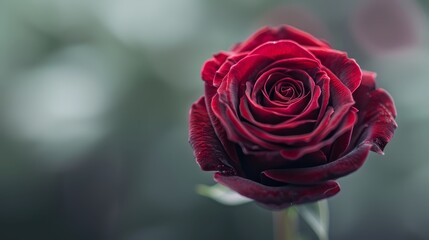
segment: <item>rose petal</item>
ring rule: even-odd
[[[325,66],[341,80],[343,84],[349,88],[351,92],[355,91],[361,83],[362,75],[361,69],[354,59],[348,58],[347,53],[335,50],[323,48],[311,48],[310,50],[321,62]]]
[[[365,139],[365,141],[371,142],[373,146],[371,150],[380,154],[383,154],[383,151],[386,145],[391,139],[397,126],[395,119],[396,115],[396,110],[392,99],[389,93],[383,89],[379,88],[370,93],[370,103],[366,109],[362,110],[362,121],[367,123],[368,129],[364,131],[363,136]]]
[[[274,187],[266,186],[250,180],[236,176],[226,176],[216,172],[214,176],[215,181],[228,187],[244,196],[252,199],[268,209],[282,209],[293,205],[298,204],[316,201],[333,196],[341,190],[337,182],[331,181],[324,182],[316,185],[302,186],[295,186],[291,185],[278,187]]]
[[[230,53],[225,52],[221,52],[219,53],[214,55],[212,59],[207,60],[203,65],[201,72],[201,78],[207,82],[210,83],[212,82],[216,73],[216,72],[222,64],[223,64],[230,54]]]
[[[316,137],[318,137],[321,132],[324,131],[330,120],[330,116],[333,114],[333,110],[331,108],[326,112],[324,120],[318,125],[316,129],[313,129],[315,123],[310,120],[302,120],[290,122],[285,122],[277,125],[273,125],[273,127],[266,125],[263,127],[255,126],[248,123],[247,122],[243,123],[250,134],[257,137],[259,141],[263,140],[264,142],[272,144],[274,143],[277,144],[277,148],[268,148],[272,150],[275,149],[280,149],[280,153],[287,159],[295,160],[304,155],[299,152],[303,150],[300,148],[293,147],[294,145],[299,146],[306,145],[310,142]],[[283,130],[287,132],[291,127],[303,127],[302,132],[296,132],[296,130],[290,130],[289,134],[284,134]],[[252,154],[252,149],[243,149],[245,153]],[[279,129],[275,129],[276,126]],[[312,129],[313,131],[309,131]],[[287,147],[285,146],[290,145]]]
[[[362,71],[362,79],[361,86],[365,87],[369,89],[374,90],[375,88],[376,82],[375,78],[376,79],[377,74],[375,72],[367,71],[363,70],[365,71]]]
[[[212,126],[206,109],[204,97],[202,97],[192,105],[190,112],[189,141],[194,151],[194,155],[198,164],[199,164],[202,170],[209,171],[230,171],[232,170],[231,166],[226,166],[228,162],[228,157],[214,131]]]
[[[356,106],[359,110],[359,120],[357,126],[360,127],[354,131],[351,142],[352,145],[363,141],[367,141],[374,144],[372,151],[382,154],[385,146],[393,136],[394,132],[397,127],[397,124],[395,120],[397,114],[393,100],[389,93],[382,89],[381,88],[375,89],[375,73],[365,72],[361,86],[355,91],[354,96],[356,102]]]
[[[273,41],[267,42],[259,46],[250,52],[248,56],[255,55],[261,55],[266,57],[270,57],[277,60],[279,59],[300,58],[306,58],[318,61],[316,57],[310,52],[307,49],[293,41],[287,40],[281,40],[277,41]]]
[[[316,120],[308,119],[299,120],[290,122],[288,121],[282,122],[275,124],[265,123],[257,121],[252,115],[250,110],[247,105],[243,98],[240,102],[240,115],[249,122],[249,124],[256,126],[262,130],[280,135],[284,135],[303,134],[304,130],[309,128],[314,129],[311,127],[315,125]]]
[[[348,147],[349,146],[353,130],[353,128],[351,128],[351,129],[336,139],[334,143],[329,147],[331,148],[330,150],[329,159],[337,159],[342,156],[342,155]]]
[[[318,115],[317,120],[319,123],[322,119],[326,110],[328,107],[330,100],[330,79],[327,75],[326,72],[320,71],[319,71],[316,78],[317,80],[317,84],[319,87],[321,91],[321,97],[319,101],[320,108],[319,113],[319,117]]]
[[[305,155],[331,145],[335,140],[348,131],[353,128],[357,121],[357,113],[356,115],[357,110],[353,107],[351,110],[342,121],[335,129],[331,129],[332,134],[329,138],[322,140],[329,132],[326,130],[330,127],[323,126],[322,128],[319,124],[318,128],[324,132],[317,134],[312,134],[315,136],[311,139],[315,142],[309,145],[305,145],[300,147],[290,148],[284,147],[280,152],[284,158],[292,160],[296,160]]]
[[[252,102],[252,105],[262,105],[257,108],[267,112],[279,113],[282,116],[292,117],[301,112],[307,105],[309,99],[314,93],[315,84],[313,78],[306,72],[302,70],[290,69],[284,69],[279,67],[275,67],[261,74],[253,85],[249,81],[246,85],[246,91],[245,93],[248,100]],[[287,103],[287,104],[276,101],[269,96],[267,89],[275,89],[274,86],[285,78],[291,78],[300,89],[301,95]],[[255,112],[260,110],[256,110],[252,107]]]
[[[318,113],[314,114],[319,107],[318,100],[321,94],[320,88],[316,86],[312,92],[303,100],[306,104],[303,110],[299,108],[300,106],[293,107],[295,104],[291,107],[291,112],[285,111],[289,109],[286,109],[282,111],[278,109],[270,107],[264,107],[260,105],[251,98],[246,93],[246,101],[248,105],[254,119],[258,122],[272,124],[273,128],[277,124],[288,121],[289,122],[301,120],[302,119],[307,120],[309,119],[314,121]],[[293,112],[293,110],[302,110],[298,113]]]
[[[219,66],[217,71],[215,73],[213,81],[213,86],[218,87],[220,86],[222,82],[225,77],[229,72],[232,66],[239,62],[242,59],[247,56],[247,53],[244,53],[240,54],[236,54],[232,55],[226,59],[223,64]]]
[[[229,157],[229,162],[239,175],[242,172],[240,160],[237,153],[236,146],[233,142],[229,141],[225,130],[218,118],[215,115],[211,107],[213,97],[217,94],[217,88],[213,87],[208,84],[205,84],[205,94],[206,108],[213,128],[217,136],[224,148]]]
[[[227,134],[228,139],[242,146],[246,146],[248,148],[255,149],[255,150],[263,148],[271,150],[278,149],[279,146],[263,141],[263,140],[249,131],[248,127],[244,125],[244,124],[233,110],[229,106],[222,103],[216,95],[213,98],[211,107],[215,115],[220,121],[224,127]]]
[[[250,51],[266,42],[270,41],[287,40],[291,40],[305,46],[313,46],[320,47],[329,48],[329,45],[322,41],[307,33],[297,29],[290,26],[280,26],[282,27],[273,28],[267,27],[263,28],[249,37],[246,41],[238,44],[232,48],[232,51],[241,52]]]
[[[362,83],[361,84],[358,88],[353,94],[353,98],[355,99],[356,103],[356,107],[359,109],[364,109],[368,103],[370,99],[369,97],[369,93],[376,89],[376,82],[375,77],[376,79],[376,73],[373,72],[363,71],[362,79]]]
[[[235,111],[237,111],[239,98],[244,94],[246,82],[251,81],[255,78],[259,71],[269,64],[273,60],[269,57],[260,55],[251,55],[253,56],[248,56],[242,59],[236,64],[232,67],[219,87],[218,91],[220,98],[221,102],[231,107]]]
[[[319,140],[323,139],[325,136],[338,126],[338,125],[347,114],[355,103],[353,96],[349,89],[328,69],[324,68],[325,72],[330,78],[329,82],[330,90],[330,105],[334,108],[334,113],[332,116],[328,126],[325,129],[323,133],[319,135]],[[323,112],[320,112],[318,118],[321,122]]]
[[[313,184],[321,182],[328,180],[336,179],[349,174],[355,171],[361,167],[365,161],[372,146],[372,145],[368,143],[364,143],[346,155],[335,161],[325,164],[319,166],[306,168],[284,169],[269,170],[262,172],[265,176],[277,181],[294,184]]]

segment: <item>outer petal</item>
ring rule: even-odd
[[[230,54],[230,53],[225,52],[221,52],[219,53],[214,55],[212,59],[207,60],[203,65],[202,69],[201,70],[201,78],[205,81],[209,82],[210,83],[212,82],[216,73],[220,67],[226,60]]]
[[[265,207],[271,209],[282,209],[297,204],[316,201],[333,196],[334,195],[339,192],[340,188],[337,182],[331,181],[324,182],[316,185],[302,186],[295,186],[291,185],[278,187],[272,187],[263,185],[253,181],[236,176],[226,176],[219,173],[215,173],[214,178],[216,181],[228,187],[246,197],[253,199]]]
[[[190,112],[189,141],[194,151],[194,155],[198,164],[199,164],[202,170],[211,171],[231,172],[232,168],[226,165],[228,157],[222,145],[216,135],[212,126],[206,109],[204,97],[202,97],[192,105]]]
[[[358,88],[353,94],[353,98],[355,99],[356,103],[356,107],[359,109],[364,109],[368,104],[370,99],[369,98],[369,94],[376,89],[376,82],[375,77],[376,79],[376,73],[373,72],[363,71],[361,84]]]
[[[301,45],[307,46],[311,46],[329,48],[329,45],[313,36],[307,33],[297,29],[290,26],[285,25],[275,28],[267,27],[263,28],[257,32],[252,35],[245,41],[236,45],[232,49],[232,51],[239,52],[250,51],[262,44],[269,41],[288,40],[294,41]]]
[[[205,95],[206,107],[211,123],[212,127],[213,127],[216,134],[226,153],[228,154],[229,158],[228,165],[231,165],[239,175],[242,171],[242,167],[240,161],[237,151],[235,143],[229,141],[225,129],[219,119],[215,115],[212,108],[211,108],[213,96],[217,95],[217,89],[209,84],[205,84]]]
[[[321,62],[327,68],[341,80],[343,84],[349,88],[352,93],[358,88],[361,83],[362,75],[361,69],[354,59],[349,58],[345,52],[330,49],[314,48],[310,48],[310,50]]]
[[[236,54],[232,55],[225,60],[222,65],[220,65],[214,76],[213,82],[213,86],[218,87],[220,86],[224,78],[228,73],[233,65],[234,65],[239,61],[248,55],[246,54],[248,53],[242,53],[240,54]]]
[[[362,137],[367,141],[373,144],[372,151],[382,154],[385,146],[391,139],[397,126],[395,119],[396,115],[396,110],[394,105],[393,100],[388,92],[383,89],[378,88],[370,94],[370,103],[365,110],[364,108],[361,114],[363,123],[367,123],[368,128],[364,132]]]
[[[330,163],[314,167],[304,168],[289,169],[273,170],[269,170],[262,172],[265,176],[277,181],[286,183],[297,184],[312,184],[319,183],[324,181],[338,178],[349,174],[355,171],[362,166],[365,161],[370,149],[372,145],[368,143],[364,143],[346,155],[339,159]]]
[[[375,88],[376,82],[375,78],[376,79],[377,74],[375,72],[367,71],[363,70],[365,71],[362,71],[362,81],[361,85],[362,87],[366,87],[367,89],[374,90]]]
[[[356,106],[359,110],[359,120],[357,125],[358,127],[352,137],[352,145],[363,141],[367,141],[374,144],[371,150],[376,152],[382,154],[385,146],[393,136],[394,132],[397,127],[395,120],[397,114],[393,100],[388,92],[381,88],[375,89],[375,73],[368,72],[364,72],[364,76],[361,85],[353,95],[356,102]]]
[[[275,59],[279,59],[284,60],[282,59],[299,58],[307,58],[313,60],[317,60],[311,52],[309,52],[304,46],[300,45],[293,41],[287,40],[280,40],[274,41],[266,42],[253,50],[248,55],[261,55],[266,57],[270,57]]]

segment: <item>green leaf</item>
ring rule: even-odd
[[[197,185],[196,189],[197,193],[201,195],[212,199],[223,204],[233,206],[240,205],[249,202],[254,201],[241,195],[220,184],[217,184],[212,186],[202,185]]]

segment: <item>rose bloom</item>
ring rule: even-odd
[[[229,51],[217,53],[202,66],[202,78],[205,83],[205,94],[193,104],[190,113],[189,138],[197,162],[203,171],[215,171],[214,177],[216,181],[270,209],[281,209],[292,205],[315,201],[335,195],[341,189],[335,180],[360,168],[371,151],[382,153],[385,146],[391,139],[397,126],[395,120],[396,112],[392,97],[384,90],[375,86],[375,73],[362,70],[354,59],[349,58],[346,53],[331,48],[329,44],[316,38],[309,34],[289,26],[282,26],[277,28],[264,28],[255,33],[245,41],[236,45]]]

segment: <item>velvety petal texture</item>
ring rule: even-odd
[[[386,145],[392,138],[397,125],[395,121],[396,111],[392,98],[387,91],[376,87],[375,73],[362,70],[354,59],[349,58],[346,53],[331,48],[327,43],[291,26],[281,26],[276,28],[265,27],[252,35],[246,40],[237,44],[229,51],[220,52],[205,62],[202,68],[201,76],[205,83],[205,95],[193,104],[190,112],[189,139],[197,162],[203,171],[215,171],[215,180],[220,183],[270,209],[281,209],[292,205],[315,201],[335,195],[340,189],[335,180],[359,169],[364,163],[370,151],[382,153]]]
[[[229,168],[228,165],[227,155],[225,152],[223,147],[215,133],[210,121],[205,105],[204,97],[201,97],[198,101],[193,104],[190,111],[189,141],[194,151],[194,155],[198,164],[199,164],[202,170],[209,171],[224,171]]]

